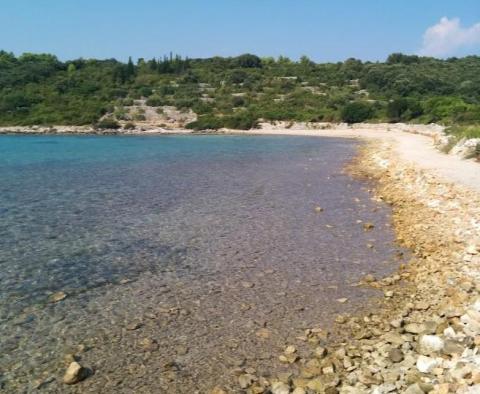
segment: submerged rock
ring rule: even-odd
[[[61,291],[59,292],[57,292],[51,295],[50,294],[49,301],[52,303],[56,303],[61,301],[67,298],[67,294],[65,292]]]
[[[288,385],[282,382],[276,382],[272,384],[272,386],[271,390],[272,394],[288,394],[290,393],[290,389]]]
[[[126,327],[127,330],[132,331],[136,330],[142,327],[142,323],[137,321],[138,322],[133,322],[128,324]]]
[[[367,283],[371,283],[376,281],[376,280],[375,276],[371,274],[367,274],[367,276],[366,274],[363,280]]]
[[[369,231],[373,229],[375,227],[373,223],[368,222],[363,224],[363,227],[365,231]]]
[[[227,394],[227,392],[222,388],[218,386],[216,387],[215,387],[208,393],[211,394]]]
[[[82,366],[77,362],[72,362],[67,369],[64,375],[63,380],[64,383],[70,385],[75,384],[85,379],[88,375],[88,370]]]

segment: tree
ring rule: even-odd
[[[126,69],[126,75],[127,79],[130,79],[135,73],[135,67],[134,65],[131,57],[129,57]]]
[[[400,99],[395,99],[389,102],[387,106],[387,114],[389,121],[394,122],[406,121],[410,120],[419,116],[424,112],[420,104],[417,100],[410,98],[398,98]]]
[[[96,126],[99,129],[116,129],[120,128],[120,126],[118,122],[115,119],[111,118],[104,118],[97,123]]]
[[[400,53],[393,53],[388,56],[387,60],[387,64],[408,64],[417,63],[421,60],[418,56],[414,55],[407,55]]]
[[[70,77],[74,75],[76,71],[76,67],[75,64],[71,63],[70,63],[67,68],[67,72],[69,76]]]
[[[235,59],[235,63],[239,66],[237,67],[246,68],[258,68],[262,67],[262,62],[260,58],[258,56],[250,54],[245,54],[240,56],[239,56]]]
[[[348,104],[343,108],[341,116],[343,121],[350,124],[353,123],[359,123],[369,119],[373,116],[374,112],[373,108],[369,103],[361,102],[353,102]]]

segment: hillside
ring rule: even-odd
[[[480,123],[480,56],[441,60],[433,58],[393,54],[384,62],[363,62],[351,58],[344,62],[317,64],[305,57],[296,62],[286,58],[261,58],[248,54],[233,58],[184,59],[180,56],[123,63],[113,59],[106,60],[80,59],[63,62],[49,54],[24,54],[18,57],[6,52],[0,51],[0,125],[96,125],[103,128],[133,127],[147,121],[168,127],[187,127],[201,129],[225,127],[243,129],[254,127],[259,119],[265,120],[350,122],[374,121],[458,124],[473,125]]]

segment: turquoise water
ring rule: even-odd
[[[184,318],[151,326],[148,318],[141,334],[155,336],[163,349],[151,368],[175,358],[175,346],[190,335],[197,341],[178,363],[189,367],[189,374],[181,374],[172,382],[130,376],[121,386],[125,393],[141,384],[160,392],[190,392],[229,375],[221,361],[228,341],[251,336],[251,322],[266,321],[267,326],[280,332],[274,341],[325,319],[364,303],[371,293],[351,286],[367,272],[381,275],[395,269],[389,261],[396,249],[389,226],[389,208],[372,202],[364,184],[342,173],[342,168],[354,155],[358,144],[351,140],[298,137],[224,136],[163,136],[159,137],[81,136],[0,136],[0,348],[4,349],[0,358],[0,384],[8,391],[30,390],[35,379],[48,379],[47,390],[65,392],[59,380],[48,377],[61,375],[64,348],[95,338],[95,347],[85,355],[85,362],[112,368],[108,379],[101,372],[81,384],[93,392],[118,392],[116,388],[104,389],[115,373],[124,373],[137,349],[125,334],[124,354],[102,334],[122,329],[125,321],[156,313],[160,306],[189,309]],[[277,344],[242,341],[238,350],[250,355],[270,350]],[[49,304],[49,295],[62,290],[69,296],[59,304]],[[360,221],[377,223],[373,232],[365,232]],[[335,298],[350,297],[349,305],[338,305]],[[313,210],[318,204],[325,209],[320,215]]]

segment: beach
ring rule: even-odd
[[[366,129],[328,130],[270,129],[222,132],[253,138],[253,142],[266,144],[276,134],[278,138],[333,137],[332,141],[359,141],[359,149],[339,170],[344,176],[353,177],[363,184],[365,196],[358,206],[375,213],[388,207],[392,210],[392,224],[397,243],[397,252],[406,259],[372,273],[366,266],[347,282],[354,293],[350,294],[330,277],[327,283],[305,283],[315,277],[315,266],[300,266],[293,277],[277,265],[239,262],[228,271],[224,285],[218,272],[213,278],[205,271],[208,287],[193,277],[188,284],[171,268],[173,281],[152,292],[158,286],[157,279],[140,274],[139,280],[121,282],[99,298],[91,299],[88,309],[94,315],[107,306],[99,316],[106,320],[99,326],[104,334],[95,334],[83,324],[63,326],[64,317],[56,323],[56,335],[64,335],[68,342],[67,361],[54,360],[56,374],[61,380],[62,369],[75,361],[95,374],[68,389],[73,392],[94,391],[101,385],[111,390],[132,388],[165,392],[190,392],[195,388],[200,392],[224,393],[237,392],[260,393],[270,390],[274,393],[333,392],[347,393],[430,392],[436,393],[469,392],[477,383],[477,340],[480,326],[476,279],[479,274],[480,218],[478,188],[479,172],[477,163],[439,152],[434,146],[434,134]],[[372,216],[359,221],[352,218],[346,221],[356,225],[366,236],[365,251],[379,247],[382,241],[369,241],[370,231],[388,231],[390,221]],[[198,353],[197,344],[201,337],[213,344],[209,325],[212,317],[231,338],[219,337],[217,358],[206,360],[212,350]],[[49,369],[28,384],[54,392],[59,389]],[[321,289],[327,293],[334,291],[335,308],[322,311],[314,306]],[[118,331],[106,336],[107,322],[115,320],[108,305],[121,307],[124,323],[116,322]],[[62,317],[79,299],[74,297],[60,298],[51,305]],[[320,200],[311,202],[309,216],[328,217],[332,209]],[[219,309],[217,294],[224,298],[226,290],[238,305]],[[210,377],[204,368],[192,369],[186,375],[185,366],[193,360],[210,368]],[[240,314],[231,321],[244,321],[245,327],[231,330],[226,316]],[[308,318],[300,324],[285,320],[285,316],[297,319],[306,307]],[[170,301],[158,308],[156,294],[169,294]],[[161,376],[160,383],[150,379],[149,369],[153,367]],[[17,320],[20,327],[28,323],[32,309]],[[147,307],[138,317],[129,313],[138,308],[138,302]],[[302,172],[313,166],[320,157],[311,156]],[[260,254],[268,242],[266,238],[253,248]],[[196,298],[203,299],[209,307],[202,309],[192,301]],[[200,324],[204,333],[196,339],[192,329]],[[116,344],[122,348],[123,358],[113,357]],[[37,315],[42,323],[48,326],[50,317]],[[81,342],[68,339],[82,337],[82,330],[89,333]],[[264,353],[244,356],[255,347]],[[290,264],[298,245],[292,242]],[[168,334],[165,338],[158,337],[157,329]],[[258,319],[270,309],[268,319]],[[271,292],[272,284],[279,289],[277,294]],[[224,365],[220,379],[218,364]],[[85,319],[79,309],[78,321]],[[322,224],[335,227],[335,221]],[[324,157],[317,165],[327,164]]]
[[[366,278],[368,283],[384,290],[385,302],[365,315],[342,316],[337,319],[337,330],[346,330],[345,339],[330,347],[325,346],[325,332],[306,331],[302,340],[311,341],[314,347],[320,344],[310,355],[298,355],[301,365],[297,374],[273,383],[274,392],[281,393],[291,389],[295,393],[315,392],[370,393],[406,392],[411,393],[475,393],[480,390],[478,353],[479,313],[480,213],[479,197],[480,173],[478,164],[443,154],[434,148],[432,137],[408,133],[391,133],[366,130],[340,132],[345,137],[366,139],[367,144],[350,168],[353,174],[375,180],[376,186],[371,191],[372,197],[389,203],[393,208],[394,226],[398,242],[413,251],[413,259],[395,275],[384,278]],[[336,130],[317,132],[321,135],[339,135]],[[286,347],[281,359],[292,352],[292,348]],[[275,133],[279,130],[267,130],[266,133]],[[310,136],[318,131],[306,131]],[[289,131],[279,131],[283,133],[296,133]]]

